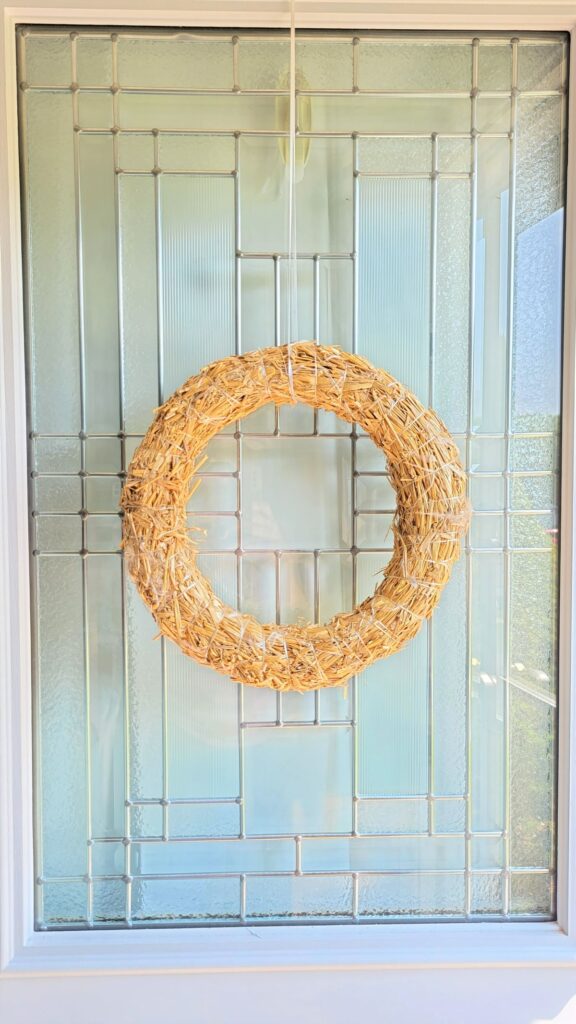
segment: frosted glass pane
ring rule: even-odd
[[[430,240],[430,185],[429,181],[375,178],[362,180],[360,201],[359,278],[359,341],[362,353],[377,363],[384,363],[389,371],[426,402],[428,390]]]

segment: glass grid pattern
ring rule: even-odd
[[[286,291],[286,176],[281,171],[276,195],[260,169],[281,161],[286,119],[287,36],[269,33],[32,30],[18,34],[30,396],[31,529],[35,634],[37,919],[39,928],[269,922],[548,918],[554,915],[557,524],[563,180],[567,44],[564,37],[298,34],[300,182],[298,186],[299,333],[361,353],[396,374],[447,420],[468,468],[475,520],[462,558],[437,614],[405,652],[369,670],[345,691],[290,695],[246,691],[189,662],[160,639],[123,571],[117,503],[127,464],[158,403],[206,361],[283,340]],[[216,441],[191,508],[191,525],[207,528],[201,557],[219,592],[231,603],[280,622],[324,618],[364,597],[389,554],[394,500],[368,438],[317,411],[287,407],[259,413]],[[321,488],[336,502],[340,518],[329,546],[307,528],[312,515],[321,516]],[[278,459],[311,489],[304,517],[272,475]],[[274,542],[270,524],[287,509],[297,526]]]

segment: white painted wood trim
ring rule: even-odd
[[[185,974],[292,971],[378,971],[402,968],[572,968],[576,965],[576,814],[572,813],[576,772],[576,745],[570,742],[576,719],[574,693],[575,553],[573,546],[576,359],[576,131],[569,140],[568,214],[566,280],[562,544],[561,557],[559,864],[558,924],[358,925],[350,926],[182,929],[97,932],[34,933],[32,906],[32,744],[30,692],[26,431],[16,99],[15,30],[19,23],[83,25],[105,24],[266,27],[288,25],[287,0],[217,0],[213,3],[172,3],[170,10],[133,5],[121,10],[75,3],[0,6],[0,51],[4,56],[4,91],[0,95],[0,431],[0,891],[0,980],[46,977]],[[297,19],[300,27],[343,28],[562,30],[576,32],[576,3],[508,3],[434,2],[383,3],[378,0],[297,0]],[[571,120],[576,122],[576,60],[571,75]],[[54,1019],[43,1014],[27,1020]]]

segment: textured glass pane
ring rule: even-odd
[[[239,880],[234,878],[224,878],[216,879],[160,879],[135,879],[132,889],[133,918],[136,922],[149,923],[156,921],[193,922],[203,923],[238,918],[240,913],[240,895]]]
[[[375,138],[360,139],[359,144],[359,166],[361,171],[368,171],[378,173],[411,173],[432,171],[432,144],[430,138],[400,138],[392,137],[379,139]]]
[[[396,41],[388,39],[380,41],[363,41],[360,46],[359,65],[359,86],[364,89],[381,89],[395,92],[408,91],[461,91],[470,89],[472,68],[472,48],[470,44],[457,41],[450,43],[422,39],[415,42]]]
[[[300,88],[307,90],[351,90],[353,82],[352,78],[353,68],[353,42],[351,38],[339,39],[302,40],[296,44],[297,73],[301,78]]]
[[[45,515],[36,520],[36,550],[41,553],[56,552],[79,552],[82,546],[82,534],[80,517],[73,515]]]
[[[501,913],[503,901],[503,884],[501,876],[497,874],[478,873],[473,876],[471,882],[471,909],[473,913],[482,914],[496,914]]]
[[[362,880],[360,888],[359,908],[361,916],[372,917],[384,917],[388,915],[457,915],[462,914],[465,903],[465,886],[463,873],[451,875],[419,875],[368,876]]]
[[[294,919],[300,921],[352,916],[352,877],[315,876],[311,877],[248,878],[247,887],[247,913],[250,918]]]
[[[48,432],[77,432],[80,427],[80,371],[77,250],[75,207],[74,150],[72,127],[72,100],[70,94],[47,94],[38,92],[26,94],[26,111],[27,179],[24,184],[27,199],[29,266],[34,282],[29,298],[30,385],[33,429]]]
[[[79,35],[76,41],[77,79],[80,86],[90,85],[94,86],[111,85],[113,76],[112,43],[110,37],[92,37]]]
[[[494,42],[487,39],[480,41],[478,60],[478,82],[480,90],[499,91],[509,91],[512,83],[512,48],[510,43]]]
[[[566,76],[566,48],[564,42],[559,40],[544,43],[525,40],[520,43],[518,57],[518,78],[520,88],[524,90],[560,90],[564,84]]]
[[[230,39],[203,39],[182,33],[165,39],[140,35],[131,36],[120,34],[118,44],[118,80],[123,87],[138,86],[150,89],[173,88],[211,90],[232,89],[232,47]]]
[[[43,908],[43,922],[49,926],[65,926],[80,923],[87,919],[87,887],[85,883],[79,882],[67,882],[65,883],[47,883],[42,886]]]
[[[38,472],[71,473],[80,471],[80,442],[78,438],[55,437],[35,438],[34,447],[34,469]]]
[[[359,832],[365,834],[427,833],[429,816],[428,803],[425,798],[405,799],[397,799],[381,799],[360,800],[358,807],[358,818]]]
[[[62,86],[68,86],[71,81],[71,47],[70,36],[66,34],[58,35],[54,34],[33,33],[26,39],[26,71],[28,84],[36,86],[40,85],[47,86],[53,85]]]
[[[43,810],[41,829],[42,860],[40,869],[46,876],[82,875],[86,869],[87,782],[86,763],[86,703],[83,622],[83,575],[81,559],[73,557],[54,556],[37,559],[38,646],[37,676],[39,721],[38,748],[40,797]]]
[[[240,40],[239,47],[239,85],[244,90],[264,90],[286,88],[286,77],[289,73],[290,59],[290,45],[288,37],[284,40],[276,38],[269,40],[248,37]]]
[[[553,910],[553,893],[550,874],[546,873],[527,873],[513,876],[511,880],[511,912],[518,915],[549,915]]]

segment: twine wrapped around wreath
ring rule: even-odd
[[[175,642],[184,653],[241,683],[297,691],[340,685],[376,660],[400,650],[418,631],[423,621],[431,615],[460,551],[460,540],[469,523],[466,478],[454,443],[441,420],[398,381],[359,356],[311,342],[299,342],[222,359],[193,376],[162,405],[131,462],[121,500],[124,516],[124,548],[128,570],[163,634]],[[278,405],[299,402],[336,413],[346,421],[358,423],[384,453],[397,498],[393,554],[373,595],[349,613],[338,614],[325,624],[293,625],[262,624],[251,615],[234,610],[217,597],[196,563],[197,551],[187,526],[186,509],[192,481],[207,443],[219,430],[270,402]]]

